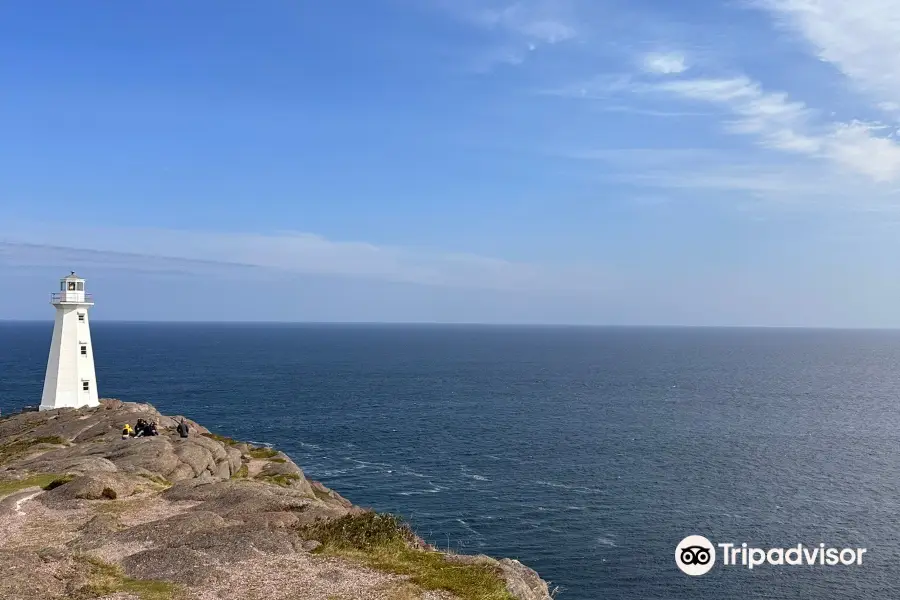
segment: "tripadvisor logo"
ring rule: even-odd
[[[676,563],[680,570],[689,575],[696,576],[706,574],[715,565],[715,550],[713,544],[707,538],[697,535],[692,535],[683,539],[676,548],[675,557]]]
[[[841,565],[846,566],[861,565],[866,548],[841,548],[827,547],[823,542],[816,546],[805,546],[801,544],[786,548],[779,547],[766,549],[751,547],[747,544],[723,543],[714,544],[704,536],[692,535],[685,538],[677,545],[675,555],[676,563],[680,570],[688,575],[697,576],[705,574],[711,570],[716,561],[716,548],[720,549],[723,566],[743,566],[750,570],[763,565],[782,566],[814,565],[833,566]]]

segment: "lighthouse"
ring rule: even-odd
[[[88,309],[94,305],[91,295],[86,293],[84,280],[73,272],[60,280],[60,291],[51,294],[51,303],[56,309],[55,321],[42,395],[40,410],[64,408],[95,407],[99,405],[96,379],[89,325]]]

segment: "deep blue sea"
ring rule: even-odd
[[[166,413],[187,415],[224,435],[273,444],[289,453],[307,472],[358,504],[405,515],[425,538],[440,547],[518,558],[564,589],[561,600],[715,598],[899,598],[900,589],[900,332],[811,330],[228,324],[134,324],[93,322],[92,328],[100,396],[150,402]],[[704,577],[686,577],[674,564],[675,545],[688,534],[701,534],[716,542],[742,542],[761,547],[808,545],[867,547],[863,565],[741,568],[717,566]],[[5,412],[39,402],[52,327],[50,323],[0,323],[0,408]]]

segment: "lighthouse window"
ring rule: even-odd
[[[81,345],[80,349],[81,355],[87,355],[87,346],[85,345]]]
[[[66,291],[66,287],[65,281],[61,281],[60,284],[60,291]]]
[[[82,382],[83,386],[83,391],[89,391],[90,387],[90,382],[88,381],[84,381]]]
[[[75,291],[76,289],[76,282],[73,281],[68,283],[68,291]]]
[[[84,313],[79,313],[78,315],[78,319],[80,322],[84,322],[84,317],[85,317]]]
[[[77,282],[76,285],[76,290],[79,291],[84,291],[84,282]]]

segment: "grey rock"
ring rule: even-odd
[[[278,511],[276,512],[268,512],[252,513],[245,516],[243,520],[244,524],[261,530],[282,529],[296,527],[299,522],[298,511]]]
[[[120,526],[119,518],[115,515],[111,514],[98,514],[85,524],[82,528],[83,535],[91,537],[100,537],[108,535],[119,530]]]
[[[352,503],[336,492],[326,487],[320,482],[310,480],[310,484],[314,494],[318,498],[329,504],[334,504],[348,509],[353,507]]]
[[[499,563],[503,577],[506,582],[508,591],[519,600],[551,600],[548,584],[539,577],[537,573],[520,562],[512,559],[501,559]]]
[[[255,529],[244,525],[239,525],[202,532],[183,539],[181,543],[186,547],[200,551],[215,558],[223,563],[232,563],[262,555],[286,555],[294,553],[299,546],[299,541],[296,536],[284,531],[268,531]]]
[[[209,555],[184,547],[146,550],[126,557],[120,562],[126,574],[132,577],[143,579],[160,579],[179,583],[190,586],[201,586],[207,582],[224,576],[225,572],[216,566],[216,560]]]
[[[118,473],[100,472],[76,477],[71,481],[41,495],[40,499],[46,506],[57,506],[62,502],[77,499],[92,500],[125,498],[132,495],[138,484],[129,476]]]
[[[139,525],[117,532],[111,536],[112,540],[122,542],[134,542],[147,544],[154,546],[174,547],[184,545],[188,540],[202,532],[221,529],[226,526],[226,521],[220,516],[210,512],[202,511],[195,511]]]

